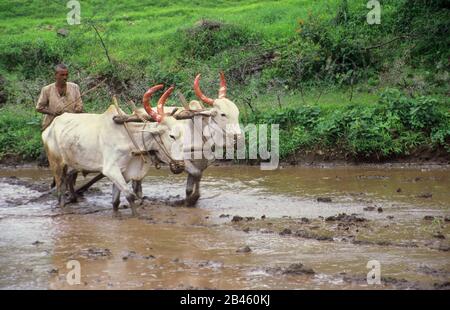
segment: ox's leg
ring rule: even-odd
[[[200,183],[202,175],[201,173],[198,175],[193,175],[189,174],[188,177],[186,191],[186,205],[187,207],[191,207],[195,206],[195,205],[198,200],[200,196]]]
[[[206,169],[207,165],[207,161],[203,160],[192,161],[188,160],[185,163],[185,169],[188,173],[188,176],[186,190],[186,196],[185,205],[188,207],[193,207],[199,199],[200,195],[200,181],[202,177],[202,173],[204,169]]]
[[[189,198],[192,194],[194,189],[195,184],[194,180],[194,176],[190,174],[188,174],[186,188],[186,205]]]
[[[133,191],[137,196],[140,199],[144,198],[143,197],[142,185],[142,181],[140,180],[132,180],[132,183]]]
[[[53,181],[55,184],[56,188],[56,192],[58,200],[58,204],[60,207],[64,207],[65,203],[64,198],[64,189],[63,191],[64,183],[64,177],[65,179],[64,170],[64,165],[61,158],[53,153],[49,151],[47,146],[45,146],[49,162],[49,165],[52,172],[53,177]]]
[[[132,215],[134,216],[138,216],[136,199],[138,201],[138,197],[129,189],[127,184],[119,168],[117,167],[105,167],[107,168],[103,169],[102,173],[111,180],[118,189],[126,195],[126,198],[130,205],[132,211]]]
[[[64,207],[66,203],[65,198],[65,193],[67,189],[67,178],[68,180],[67,173],[67,166],[65,166],[59,165],[56,170],[55,180],[57,188],[57,192],[58,200],[59,207],[63,208]]]
[[[195,205],[198,200],[200,196],[200,183],[202,175],[201,170],[200,173],[194,174],[188,174],[186,189],[186,197],[185,204],[187,207],[191,207],[195,206]]]
[[[114,214],[115,214],[117,217],[119,208],[120,200],[120,191],[118,188],[114,183],[113,186],[113,196],[112,201]]]
[[[77,195],[75,190],[74,187],[75,186],[78,173],[77,171],[73,171],[69,173],[67,179],[67,185],[69,189],[70,198],[69,199],[70,202],[73,203],[77,202]]]

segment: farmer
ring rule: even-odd
[[[42,125],[42,130],[45,130],[51,123],[55,117],[64,113],[64,112],[77,113],[82,113],[83,109],[83,105],[80,92],[80,87],[76,84],[71,82],[67,82],[68,76],[68,69],[66,65],[62,64],[55,65],[55,78],[56,82],[43,87],[36,105],[36,111],[45,114]]]
[[[54,67],[55,73],[55,78],[56,82],[43,87],[36,105],[36,111],[45,114],[42,125],[42,131],[44,131],[51,123],[55,117],[66,112],[82,113],[83,109],[83,105],[78,84],[67,82],[68,76],[68,69],[66,65],[62,64],[59,64]],[[44,150],[42,148],[38,161],[40,166],[48,166],[48,161]]]

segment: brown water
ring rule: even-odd
[[[3,168],[0,172],[0,288],[131,289],[217,288],[224,289],[389,288],[431,288],[450,280],[449,225],[445,218],[450,216],[450,169],[445,167],[408,168],[370,167],[306,167],[286,168],[276,171],[262,171],[255,167],[209,167],[202,181],[202,197],[195,209],[169,207],[166,200],[174,201],[184,196],[185,175],[172,175],[167,169],[153,170],[145,180],[143,191],[154,200],[140,210],[141,218],[131,218],[129,209],[121,209],[122,218],[112,217],[110,182],[106,180],[95,185],[78,204],[69,205],[63,210],[56,208],[56,197],[43,193],[51,179],[49,171],[32,167],[15,169]],[[382,286],[371,286],[366,283],[367,263],[377,259],[381,265]],[[74,259],[81,263],[81,285],[71,285],[66,282],[67,262]],[[368,220],[361,223],[328,222],[323,219],[340,213],[355,214]],[[304,230],[331,237],[326,239],[279,234],[284,228]],[[315,271],[315,275],[283,273],[291,264],[301,263]],[[256,218],[232,223],[231,218],[236,215]],[[236,250],[249,245],[251,252],[242,254]],[[318,197],[331,198],[331,202],[317,202]],[[310,224],[302,224],[300,218],[309,218]],[[365,211],[366,207],[374,207],[375,211]],[[424,216],[434,216],[432,220],[424,220]],[[384,210],[380,213],[376,211],[380,207]]]

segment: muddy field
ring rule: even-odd
[[[174,176],[166,169],[152,170],[143,185],[144,192],[149,198],[141,209],[139,218],[133,218],[123,199],[120,218],[113,217],[111,203],[111,184],[106,180],[96,183],[80,202],[62,209],[56,208],[56,197],[47,190],[51,180],[50,171],[31,166],[15,168],[1,167],[0,176],[0,288],[7,289],[248,289],[343,289],[347,288],[366,289],[380,288],[415,289],[450,289],[450,166],[429,166],[413,167],[394,166],[288,167],[270,172],[244,166],[211,167],[206,171],[202,184],[202,196],[197,208],[176,207],[175,202],[184,196],[185,175]],[[81,284],[71,286],[66,282],[67,264],[71,260],[79,260],[81,267]],[[369,270],[366,266],[370,260],[378,260],[381,266],[381,285],[368,286],[366,278]]]

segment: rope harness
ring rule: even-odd
[[[169,164],[170,168],[173,173],[178,174],[184,171],[184,164],[183,162],[174,160],[171,156],[170,153],[165,146],[160,135],[159,135],[149,132],[154,140],[167,158],[169,159]],[[156,169],[160,169],[160,161],[156,156],[152,157],[151,152],[146,152],[148,153],[151,160],[155,163],[155,167]],[[144,137],[144,130],[143,130],[141,135],[143,147],[146,148],[146,145]],[[149,122],[146,120],[144,120],[144,127],[143,129],[146,129],[145,128]],[[156,159],[157,161],[154,160]]]
[[[133,151],[131,152],[133,156],[140,156],[144,163],[148,162],[144,155],[147,155],[150,160],[154,165],[156,169],[160,169],[162,161],[156,156],[154,152],[148,149],[146,145],[146,141],[144,135],[145,129],[150,122],[148,120],[136,113],[136,115],[144,124],[141,134],[142,143],[144,150],[141,149],[134,138],[129,129],[126,122],[123,122],[124,127],[130,139],[137,151]],[[160,135],[150,132],[149,133],[167,159],[171,170],[174,174],[178,174],[184,171],[185,168],[184,161],[177,161],[173,159],[170,153],[165,146]],[[214,138],[212,132],[214,130],[219,130],[222,135],[226,134],[226,130],[222,129],[214,118],[210,117],[210,120],[204,128],[202,122],[202,140],[204,145],[210,137],[215,146]],[[114,95],[113,99],[115,107],[119,115],[126,116],[119,108],[116,97]],[[216,158],[207,160],[206,166],[209,167],[215,162]],[[204,133],[203,129],[208,127],[209,129],[208,137],[203,134]],[[194,123],[194,118],[189,118],[192,123]],[[191,152],[195,151],[192,147]],[[194,129],[195,130],[194,124],[192,124]],[[205,158],[200,159],[205,161]]]
[[[144,123],[144,125],[141,136],[142,138],[142,145],[144,146],[144,150],[141,150],[130,131],[126,122],[123,123],[125,129],[130,139],[134,146],[138,151],[132,151],[131,154],[135,156],[140,156],[144,163],[148,163],[148,162],[144,155],[147,154],[150,161],[154,164],[156,169],[160,169],[160,165],[161,161],[149,150],[147,150],[145,141],[144,136],[144,132],[145,128],[149,122],[137,115]],[[180,173],[184,170],[184,166],[174,160],[169,153],[164,145],[160,136],[150,132],[152,137],[164,154],[169,160],[169,165],[173,173]],[[118,105],[117,99],[114,95],[113,101],[118,114],[124,116]]]
[[[125,129],[129,137],[136,149],[138,149],[141,157],[144,163],[148,163],[147,162],[145,158],[135,140],[133,136],[132,136],[126,123],[123,123]],[[117,99],[114,95],[113,97],[113,101],[118,114],[122,115],[123,117],[123,114],[121,110],[118,105]]]

